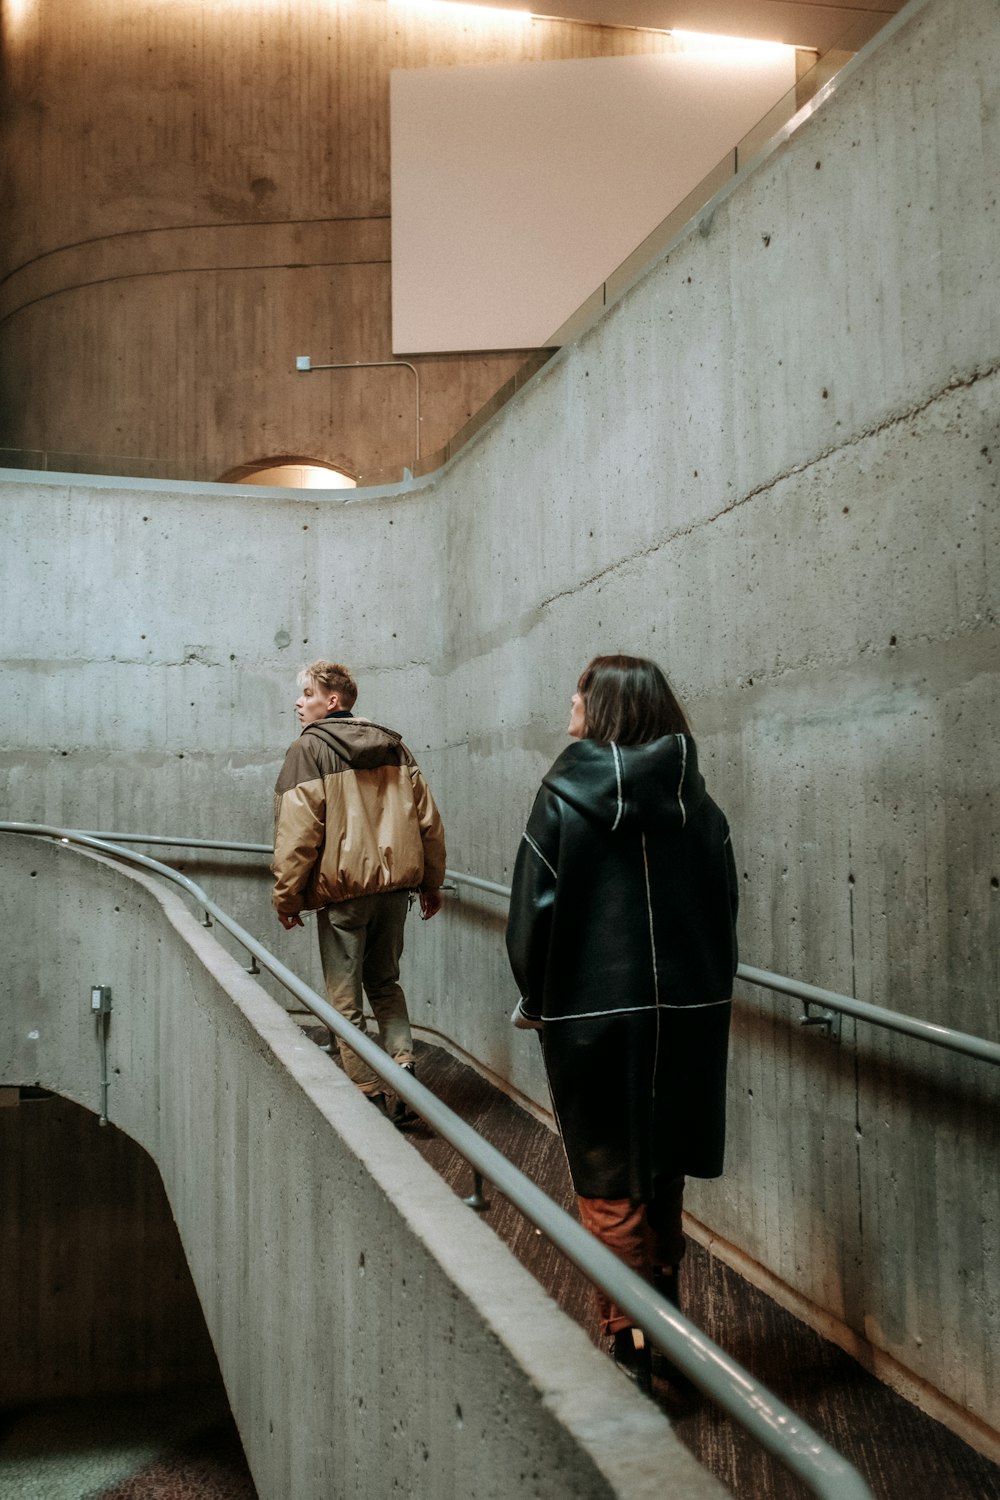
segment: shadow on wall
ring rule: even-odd
[[[7,1088],[1,1092],[9,1107],[0,1108],[0,1198],[6,1207],[0,1222],[0,1324],[6,1333],[0,1365],[0,1409],[39,1401],[113,1393],[145,1393],[192,1385],[223,1388],[218,1364],[159,1173],[148,1153],[115,1126],[100,1127],[96,1116],[78,1105],[44,1090]]]

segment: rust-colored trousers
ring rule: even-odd
[[[681,1223],[684,1181],[682,1177],[655,1179],[653,1200],[649,1204],[628,1199],[576,1198],[582,1224],[630,1267],[651,1284],[660,1269],[677,1267],[684,1254],[685,1244]],[[631,1325],[633,1321],[604,1294],[595,1288],[602,1335],[609,1336]]]

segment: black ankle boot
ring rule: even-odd
[[[668,1382],[675,1394],[687,1401],[698,1397],[697,1388],[666,1354],[654,1346],[651,1355],[652,1372],[657,1380]],[[655,1291],[680,1311],[678,1268],[660,1268],[654,1273],[652,1283]]]
[[[679,1310],[680,1306],[679,1297],[679,1272],[677,1268],[661,1268],[654,1272],[652,1282],[655,1291]]]
[[[392,1118],[393,1123],[398,1127],[406,1127],[418,1122],[421,1117],[401,1097],[397,1096]],[[401,1064],[404,1071],[415,1077],[415,1064]]]
[[[650,1350],[640,1329],[627,1327],[616,1332],[613,1336],[613,1356],[616,1366],[646,1394],[650,1394],[652,1389],[652,1376]],[[635,1341],[636,1337],[642,1341],[638,1346]]]

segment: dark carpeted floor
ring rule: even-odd
[[[854,1360],[808,1328],[698,1244],[690,1242],[683,1269],[682,1302],[683,1313],[840,1452],[863,1475],[878,1500],[1000,1500],[1000,1469],[886,1387]],[[417,1052],[419,1076],[430,1088],[563,1206],[573,1211],[573,1196],[561,1144],[552,1131],[442,1049],[420,1045]],[[685,1444],[741,1500],[799,1500],[811,1493],[727,1417],[698,1395],[680,1401],[671,1387],[658,1383],[654,1392]],[[599,1342],[588,1282],[529,1224],[487,1185],[491,1207],[484,1217],[565,1310]],[[421,1123],[407,1132],[413,1144],[464,1197],[471,1191],[471,1169]]]
[[[842,1453],[864,1475],[877,1500],[1000,1500],[1000,1469],[882,1385],[851,1358],[823,1340],[697,1244],[691,1242],[683,1271],[682,1303],[685,1314]],[[0,1416],[0,1500],[257,1500],[236,1430],[221,1391],[51,1404]],[[562,1145],[552,1131],[442,1049],[418,1044],[418,1069],[421,1081],[570,1211],[573,1201]],[[799,1500],[810,1493],[724,1415],[696,1394],[682,1400],[671,1386],[658,1382],[654,1393],[685,1445],[741,1500]],[[557,1301],[598,1342],[589,1284],[534,1227],[487,1184],[486,1220]],[[421,1122],[404,1132],[409,1141],[463,1197],[472,1192],[472,1173],[463,1160]]]
[[[0,1418],[0,1500],[197,1500],[256,1500],[256,1494],[222,1386],[193,1388],[154,1394],[53,1401],[4,1412]]]
[[[85,1500],[258,1500],[234,1422],[231,1418],[206,1431],[117,1484],[89,1495]]]

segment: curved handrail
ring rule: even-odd
[[[737,977],[745,982],[797,998],[808,1004],[816,1004],[877,1026],[911,1036],[931,1044],[1000,1065],[1000,1044],[966,1033],[848,996],[742,963],[737,968]],[[449,870],[446,879],[509,898],[512,888]]]
[[[870,1489],[858,1472],[813,1430],[673,1307],[429,1090],[389,1058],[375,1042],[347,1021],[224,911],[192,879],[158,861],[123,847],[123,842],[179,843],[162,837],[120,836],[117,843],[87,833],[40,824],[0,822],[0,832],[41,836],[126,859],[177,884],[288,990],[353,1050],[484,1177],[525,1215],[567,1258],[602,1289],[687,1376],[823,1500],[874,1500]],[[188,840],[190,846],[256,852],[262,846],[230,845],[214,840]]]
[[[796,997],[808,1003],[815,1003],[862,1021],[918,1039],[930,1044],[1000,1066],[1000,1044],[970,1033],[966,1033],[867,1002],[746,965],[741,963],[736,974],[746,982]]]
[[[1000,1043],[915,1017],[746,964],[740,964],[736,976],[747,983],[802,1000],[805,1004],[815,1004],[876,1026],[910,1036],[927,1043],[1000,1066]],[[98,833],[77,831],[83,836],[126,843],[211,849],[271,856],[272,850],[269,844],[205,839],[175,839],[168,836],[141,834]],[[509,899],[511,893],[510,886],[448,869],[445,880]],[[15,826],[0,824],[0,828]]]

